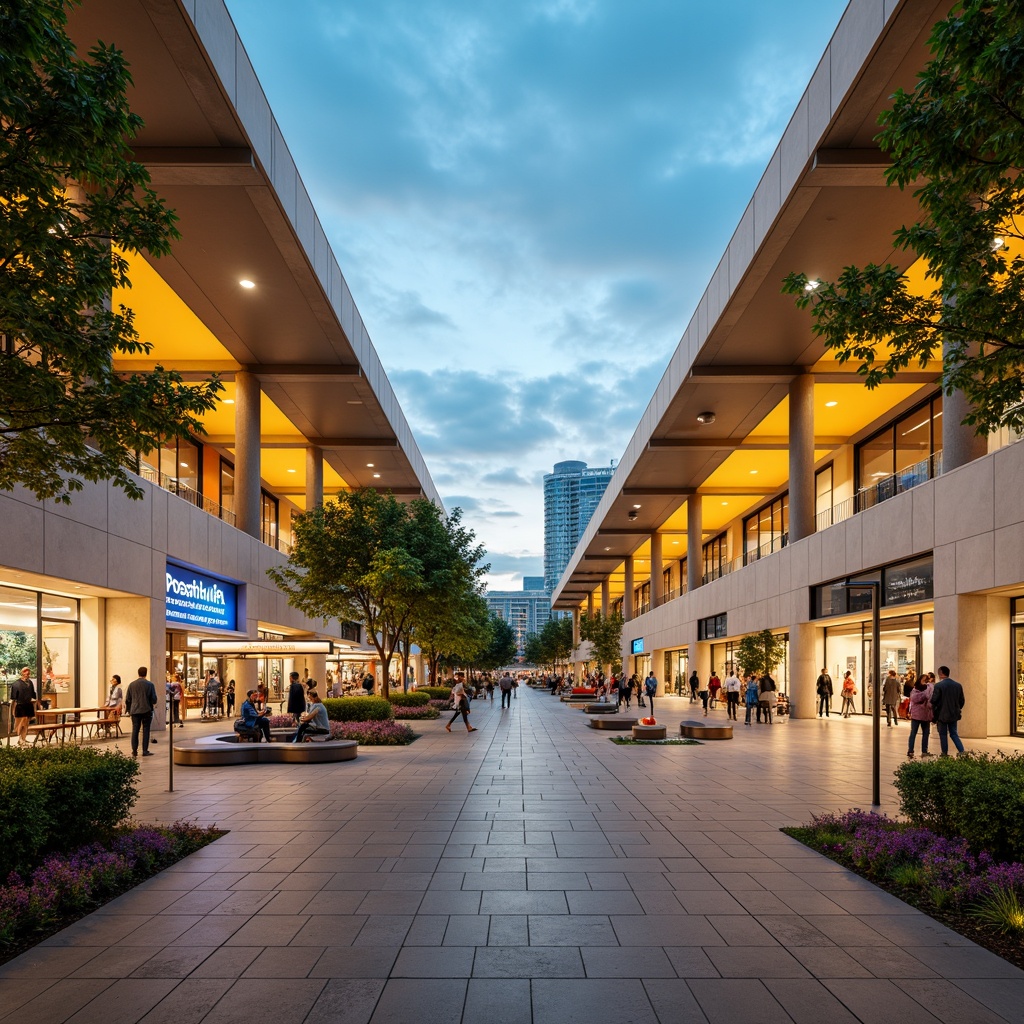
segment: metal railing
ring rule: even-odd
[[[179,479],[159,472],[156,468],[146,463],[141,463],[136,471],[140,477],[185,500],[209,514],[223,520],[231,525],[235,525],[235,513],[213,501]]]

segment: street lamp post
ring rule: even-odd
[[[870,590],[872,598],[872,698],[872,806],[880,806],[880,702],[879,697],[881,664],[880,655],[880,615],[881,585],[880,581],[854,581],[843,585],[846,590]]]

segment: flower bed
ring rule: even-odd
[[[395,711],[395,720],[430,720],[439,718],[441,713],[437,707],[427,705],[411,707],[396,706]]]
[[[331,739],[353,739],[362,745],[408,745],[418,738],[409,725],[393,721],[369,721],[367,722],[331,722]]]
[[[168,827],[129,826],[104,843],[93,843],[66,854],[49,854],[26,878],[13,871],[0,889],[0,962],[12,957],[171,864],[201,848],[223,833],[213,828],[201,828],[189,822],[177,822]]]
[[[814,816],[810,825],[782,831],[859,874],[955,930],[1020,967],[1024,967],[1024,863],[997,861],[987,852],[973,853],[966,839],[941,836],[932,830],[854,809],[843,814]]]

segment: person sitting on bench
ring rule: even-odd
[[[305,713],[301,714],[298,728],[292,742],[301,743],[307,735],[330,735],[330,726],[326,707],[322,702],[316,690],[312,690],[308,692],[309,706]]]
[[[267,742],[271,742],[270,725],[268,719],[269,712],[266,708],[261,712],[257,712],[253,699],[258,690],[252,689],[247,692],[247,697],[241,706],[240,711],[242,727],[247,730],[260,733]]]

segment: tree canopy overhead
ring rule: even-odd
[[[165,439],[202,431],[200,416],[215,405],[219,382],[183,385],[179,375],[159,369],[149,373],[119,374],[112,365],[116,356],[146,353],[150,347],[137,335],[131,310],[109,308],[112,289],[130,286],[126,254],[166,255],[175,236],[174,215],[149,187],[149,172],[131,158],[129,147],[143,124],[126,101],[131,78],[122,53],[99,42],[81,59],[66,32],[67,8],[76,0],[8,0],[0,8],[0,310],[0,490],[24,485],[38,497],[68,501],[84,480],[111,479],[134,498],[144,493],[124,467]]]
[[[855,361],[870,388],[904,368],[943,358],[942,384],[945,394],[962,391],[972,409],[964,421],[984,435],[1004,426],[1024,430],[1024,232],[1024,179],[1018,172],[1024,165],[1024,6],[1017,0],[962,0],[933,29],[929,43],[932,55],[912,92],[896,91],[891,108],[882,114],[877,142],[893,161],[886,174],[890,186],[913,189],[923,215],[918,223],[901,226],[894,234],[896,248],[926,263],[927,286],[922,296],[910,290],[907,274],[892,265],[847,266],[836,282],[813,282],[804,274],[790,274],[783,288],[814,316],[814,329],[840,362]]]

